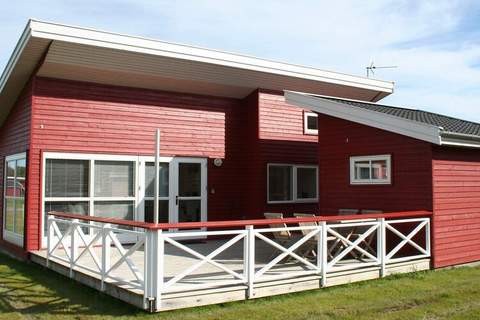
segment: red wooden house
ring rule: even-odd
[[[480,260],[480,124],[420,111],[381,105],[375,103],[393,92],[393,83],[228,53],[87,29],[31,20],[28,24],[0,80],[0,151],[2,158],[2,192],[1,247],[20,255],[45,247],[45,214],[51,210],[151,222],[153,209],[153,157],[155,128],[161,129],[160,222],[235,220],[261,218],[267,211],[319,213],[336,212],[343,208],[377,209],[386,212],[413,210],[433,211],[432,239],[434,266],[438,267]]]

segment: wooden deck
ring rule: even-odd
[[[211,264],[205,263],[189,275],[179,281],[162,294],[161,303],[161,310],[168,310],[241,300],[247,299],[248,287],[244,284],[239,283],[233,276]],[[294,275],[306,271],[306,266],[293,259],[286,259],[273,268],[267,271],[261,281],[255,283],[253,298],[262,297],[299,291],[321,288],[321,274],[304,275]],[[69,266],[66,262],[53,258],[47,264],[46,251],[31,251],[31,260],[66,276],[71,276],[76,280],[88,286],[101,290],[101,280],[98,275],[87,270],[75,268],[70,274]],[[171,245],[165,244],[164,279],[166,283],[180,272],[189,268],[201,260]],[[326,286],[330,286],[378,278],[380,277],[380,268],[375,266],[356,268],[352,270],[329,272]],[[145,308],[143,291],[110,279],[105,282],[105,293],[141,308]],[[240,274],[244,271],[243,258],[244,248],[240,243],[234,245],[215,257],[215,261]],[[430,269],[430,259],[422,259],[386,264],[385,274],[404,273]],[[255,246],[255,269],[259,270],[269,262],[275,253],[275,249],[265,243],[259,242]],[[189,243],[188,247],[206,256],[225,243],[225,240],[211,240],[198,243]],[[114,274],[135,283],[135,276],[125,264],[116,269]],[[132,254],[131,258],[135,265],[140,269],[144,267],[144,254],[141,249]],[[80,264],[94,267],[94,262],[91,256],[86,255],[80,258]],[[120,252],[112,249],[112,262],[121,257]],[[346,265],[358,262],[352,259],[347,259],[341,262]],[[101,251],[101,246],[93,249],[100,257]],[[63,255],[60,248],[58,255]],[[286,275],[282,280],[281,275]]]

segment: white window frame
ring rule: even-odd
[[[3,186],[4,184],[3,197],[3,225],[2,229],[3,233],[3,239],[6,241],[21,247],[25,246],[24,245],[24,236],[11,231],[5,229],[6,223],[6,202],[7,195],[6,197],[7,185],[7,162],[12,161],[18,160],[25,159],[26,167],[28,166],[26,156],[26,152],[10,155],[5,157],[4,164],[4,181]],[[24,201],[24,211],[23,210],[24,218],[24,227],[25,229],[26,218],[25,216],[27,205]],[[26,193],[24,196],[24,200],[26,199]],[[16,210],[14,210],[14,215],[16,214]],[[24,179],[27,180],[27,175]],[[14,179],[17,179],[16,175]]]
[[[318,201],[319,184],[318,173],[318,166],[314,165],[301,165],[281,163],[267,163],[267,203],[270,204],[293,203],[317,203]],[[271,166],[287,166],[292,167],[292,184],[293,184],[291,189],[293,194],[291,196],[291,200],[287,200],[271,201],[269,198],[270,194],[269,175],[270,175],[269,171]],[[297,197],[297,170],[300,168],[308,168],[315,169],[316,173],[316,198],[310,198],[306,199]]]
[[[42,192],[41,215],[42,246],[46,246],[46,234],[44,234],[45,222],[45,202],[88,202],[89,208],[88,216],[93,216],[94,210],[94,205],[95,201],[133,201],[133,220],[137,219],[139,179],[138,160],[138,156],[99,154],[69,153],[45,152],[43,153],[42,172]],[[88,197],[46,197],[45,191],[46,189],[46,165],[47,159],[72,160],[85,160],[89,161],[89,192]],[[95,197],[94,193],[95,177],[94,162],[97,161],[128,161],[134,163],[134,196],[122,197]]]
[[[305,111],[303,117],[304,115],[304,134],[309,135],[318,135],[318,129],[309,129],[308,126],[308,117],[316,117],[318,122],[318,114],[313,112],[307,111]]]
[[[391,178],[392,174],[391,165],[391,154],[386,154],[382,155],[358,156],[350,156],[350,185],[387,185],[391,184]],[[370,179],[355,179],[355,163],[362,161],[369,161],[370,175],[371,177],[371,161],[381,161],[386,161],[387,169],[387,179],[372,179],[370,176]]]

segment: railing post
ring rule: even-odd
[[[161,309],[161,296],[163,288],[164,278],[164,236],[162,230],[152,230],[148,229],[145,233],[144,264],[145,268],[144,275],[144,295],[146,307],[152,312],[157,311]]]
[[[321,224],[321,251],[319,251],[321,256],[321,286],[324,287],[327,285],[327,275],[328,255],[328,250],[327,243],[328,233],[327,229],[328,227],[326,221],[322,221]]]
[[[70,278],[73,278],[73,269],[75,265],[75,261],[78,255],[78,244],[76,228],[79,221],[78,219],[73,219],[71,222],[71,231],[70,238],[71,242],[70,247]]]
[[[248,290],[247,293],[247,298],[250,299],[254,298],[255,294],[254,290],[255,266],[255,233],[253,225],[249,225],[245,227],[247,232],[246,239],[246,257],[245,254],[243,258],[247,260],[243,263],[246,265],[246,273]]]
[[[105,280],[107,276],[107,273],[110,267],[111,261],[111,239],[109,235],[111,224],[104,224],[101,229],[100,232],[102,232],[102,259],[101,282],[101,290],[104,291],[105,289]]]
[[[379,223],[377,235],[377,256],[380,262],[380,276],[385,278],[386,274],[386,227],[385,218],[379,218],[378,221]]]
[[[427,252],[429,257],[431,257],[431,232],[430,228],[431,222],[431,218],[427,217],[428,221],[425,227],[426,229],[425,239],[426,243],[426,252]]]
[[[48,268],[50,264],[50,259],[53,236],[54,236],[53,229],[51,225],[52,223],[52,217],[51,215],[47,215],[47,248],[46,267]]]

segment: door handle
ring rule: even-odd
[[[179,203],[179,197],[177,194],[176,199],[176,204],[178,207]]]

